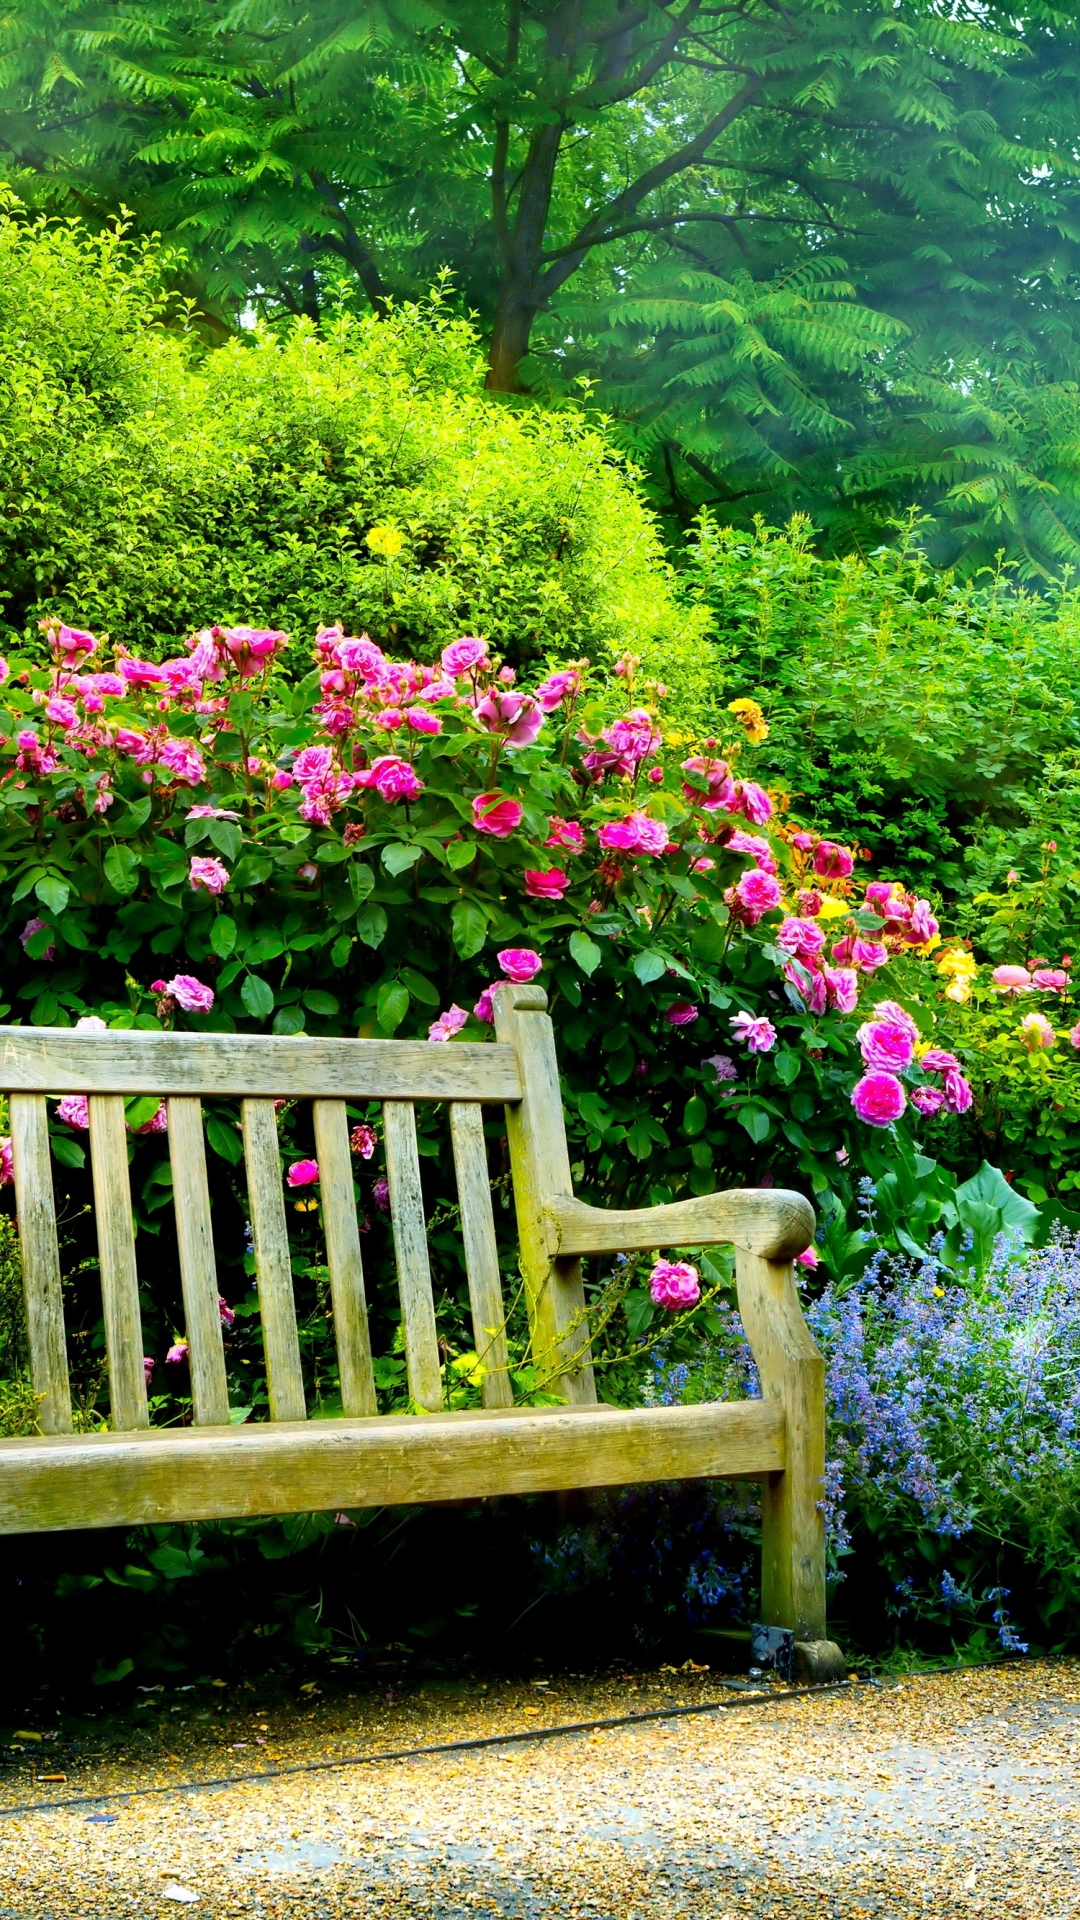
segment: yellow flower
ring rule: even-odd
[[[727,709],[739,719],[745,730],[749,742],[756,745],[764,741],[769,734],[769,726],[764,717],[763,711],[757,702],[747,697],[730,702]]]
[[[945,997],[960,1005],[966,1005],[972,997],[970,981],[964,977],[958,977],[950,981],[945,990]]]
[[[371,551],[388,559],[400,553],[404,545],[404,536],[398,529],[383,525],[374,527],[366,534],[366,544]]]
[[[940,971],[950,976],[969,979],[974,977],[978,969],[974,956],[966,949],[961,946],[943,950],[935,962]]]

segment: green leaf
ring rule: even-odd
[[[273,863],[268,859],[245,854],[233,871],[231,878],[234,885],[239,888],[250,888],[260,884],[270,876],[273,870]]]
[[[375,883],[374,872],[362,860],[355,860],[349,865],[348,874],[349,882],[356,907],[360,908],[372,890]]]
[[[461,870],[471,865],[477,854],[477,847],[473,844],[468,842],[455,840],[448,843],[445,849],[446,856],[449,867],[455,871]]]
[[[356,920],[357,937],[365,944],[374,949],[378,948],[386,934],[388,922],[385,909],[377,903],[367,901],[359,910]]]
[[[267,982],[254,973],[249,973],[244,981],[241,991],[241,998],[246,1009],[253,1018],[260,1020],[266,1020],[274,1010],[275,998],[273,990]]]
[[[488,930],[487,916],[475,901],[460,898],[454,905],[451,912],[452,941],[462,959],[469,959],[479,953],[486,943]]]
[[[653,949],[637,953],[632,964],[632,969],[639,982],[647,984],[665,975],[667,964],[666,959]],[[573,938],[578,936],[572,936],[571,951],[573,951]],[[586,968],[586,972],[593,969]]]
[[[245,962],[250,966],[256,966],[278,957],[286,951],[286,943],[280,932],[275,929],[265,928],[259,930],[244,951]]]
[[[441,996],[437,987],[423,974],[414,968],[406,966],[402,968],[400,976],[408,987],[412,997],[425,1005],[437,1007],[441,1004]]]
[[[376,1016],[379,1025],[385,1033],[394,1033],[408,1012],[409,1002],[409,991],[400,981],[384,981],[378,992],[376,1007]]]
[[[240,826],[236,823],[224,820],[215,819],[210,822],[209,837],[212,843],[225,857],[231,863],[239,857],[243,836]]]
[[[785,1086],[790,1086],[798,1076],[802,1063],[799,1055],[791,1051],[782,1050],[775,1055],[774,1066],[777,1076]]]
[[[160,1101],[158,1096],[141,1096],[125,1101],[125,1121],[129,1130],[135,1132],[154,1118],[159,1109]]]
[[[762,1109],[752,1105],[742,1106],[738,1116],[739,1121],[754,1142],[760,1144],[768,1138],[772,1129],[771,1117]]]
[[[571,934],[569,941],[569,951],[576,963],[586,975],[591,976],[599,966],[602,958],[602,949],[585,933],[579,929]]]
[[[303,1005],[315,1014],[325,1017],[332,1017],[338,1013],[340,1003],[334,995],[320,989],[309,989],[302,996]]]
[[[391,875],[395,876],[415,865],[422,857],[424,848],[414,843],[391,842],[383,848],[381,857],[383,864]]]
[[[112,846],[106,854],[104,860],[104,871],[106,879],[119,895],[127,896],[134,892],[138,881],[138,858],[131,848],[124,846]]]
[[[683,1127],[685,1132],[692,1137],[702,1133],[708,1121],[708,1109],[704,1100],[697,1094],[688,1099],[684,1112]]]
[[[1030,1242],[1037,1229],[1040,1211],[1004,1179],[1002,1172],[984,1160],[976,1174],[956,1189],[955,1200],[960,1217],[964,1224],[973,1224],[975,1206],[981,1203],[994,1207],[999,1214],[1001,1226],[1018,1228],[1024,1240]]]
[[[301,1008],[294,1006],[279,1008],[274,1016],[272,1029],[275,1035],[291,1036],[303,1031],[305,1024],[305,1016]]]
[[[232,953],[236,943],[237,929],[235,920],[226,913],[221,913],[214,920],[210,934],[210,943],[213,950],[220,958],[225,959]]]
[[[67,906],[71,891],[70,884],[59,876],[52,874],[48,874],[38,881],[35,887],[36,897],[49,912],[55,915],[61,915]]]
[[[77,1141],[68,1136],[57,1133],[50,1136],[52,1152],[55,1158],[60,1164],[72,1168],[82,1168],[85,1164],[85,1151]]]
[[[235,1126],[228,1123],[217,1113],[207,1113],[205,1120],[207,1140],[213,1151],[220,1157],[234,1165],[238,1164],[243,1157],[243,1146]]]
[[[340,971],[347,963],[354,941],[354,937],[346,933],[339,936],[334,942],[331,948],[331,963],[336,971]]]

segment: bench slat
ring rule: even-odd
[[[244,1151],[271,1417],[272,1421],[304,1421],[306,1412],[275,1114],[272,1099],[245,1099],[242,1106]]]
[[[38,1095],[12,1095],[9,1104],[14,1178],[21,1250],[31,1376],[34,1393],[39,1396],[38,1421],[44,1433],[66,1433],[73,1427],[51,1159],[45,1099]]]
[[[239,1427],[217,1432],[193,1429],[0,1441],[0,1533],[354,1508],[699,1477],[764,1477],[785,1467],[785,1416],[776,1401],[743,1402],[628,1410],[600,1406],[510,1410]]]
[[[384,1138],[398,1279],[404,1329],[408,1383],[413,1400],[431,1412],[442,1408],[442,1383],[420,1175],[414,1109],[410,1102],[395,1101],[384,1104]]]
[[[505,1313],[498,1260],[482,1110],[476,1104],[452,1103],[450,1109],[451,1131],[476,1351],[486,1368],[481,1390],[485,1408],[510,1407],[513,1403],[505,1329]]]
[[[174,1096],[167,1101],[169,1145],[173,1178],[173,1188],[194,1420],[201,1425],[229,1425],[229,1406],[204,1141],[201,1103],[196,1097]]]
[[[88,1102],[95,1210],[110,1389],[110,1421],[114,1429],[124,1431],[148,1426],[149,1421],[128,1162],[124,1099],[114,1094],[91,1094]]]
[[[254,1097],[319,1097],[364,1099],[516,1101],[522,1095],[515,1049],[507,1045],[463,1043],[440,1047],[427,1042],[263,1037],[252,1035],[203,1035],[111,1030],[107,1032],[0,1027],[0,1086],[4,1091],[149,1093]]]
[[[343,1102],[318,1100],[312,1102],[316,1152],[319,1166],[323,1221],[329,1267],[343,1411],[348,1415],[374,1415],[378,1410],[371,1355],[362,1261],[355,1202],[348,1122]]]

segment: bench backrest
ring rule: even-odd
[[[505,987],[495,994],[499,1028],[511,1036],[488,1044],[0,1028],[0,1087],[8,1096],[32,1376],[44,1432],[71,1431],[72,1417],[46,1096],[86,1094],[112,1426],[123,1431],[147,1426],[148,1414],[124,1101],[134,1095],[165,1098],[194,1422],[227,1425],[229,1412],[201,1102],[222,1095],[241,1101],[244,1160],[272,1421],[307,1418],[274,1100],[311,1100],[343,1409],[354,1416],[377,1413],[346,1103],[382,1101],[387,1174],[410,1396],[432,1412],[443,1406],[442,1379],[421,1189],[414,1102],[447,1102],[476,1347],[485,1364],[483,1402],[491,1408],[513,1404],[482,1107],[493,1102],[506,1108],[526,1284],[538,1261],[549,1275],[552,1263],[538,1226],[540,1190],[569,1194],[569,1168],[550,1022],[539,990]],[[528,1288],[533,1330],[564,1363],[568,1399],[594,1399],[578,1262],[563,1261],[551,1288]]]

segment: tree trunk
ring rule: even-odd
[[[491,391],[512,392],[518,388],[518,367],[527,352],[534,318],[544,300],[542,281],[542,258],[554,177],[564,126],[557,121],[543,125],[533,133],[518,190],[517,214],[512,231],[501,222],[500,247],[502,275],[490,346],[487,386]],[[493,181],[493,191],[504,208],[502,180]]]

